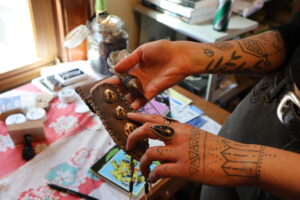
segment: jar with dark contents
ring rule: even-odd
[[[112,15],[99,15],[94,18],[90,25],[90,33],[88,37],[88,59],[91,63],[91,65],[94,71],[108,77],[113,74],[110,71],[107,63],[107,59],[110,53],[114,51],[122,50],[123,49],[127,49],[128,45],[128,36],[127,32],[123,29],[124,25],[123,21],[119,17]]]

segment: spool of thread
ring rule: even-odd
[[[60,100],[61,101],[65,103],[70,103],[75,101],[76,97],[76,93],[74,89],[66,88],[62,90],[58,93],[58,96]]]
[[[45,121],[47,120],[46,111],[44,109],[40,108],[34,108],[30,110],[26,113],[26,118],[29,120],[40,120]]]
[[[26,118],[24,114],[20,113],[16,113],[18,114],[13,114],[8,116],[5,121],[5,123],[7,126],[17,124],[21,124],[26,122]]]

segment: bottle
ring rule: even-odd
[[[213,29],[217,31],[223,32],[227,31],[230,18],[231,14],[232,4],[232,0],[219,0],[218,4],[218,8],[214,19],[213,25]]]
[[[96,16],[101,15],[108,15],[108,13],[106,9],[106,7],[104,1],[105,0],[96,0],[95,3],[95,14]]]

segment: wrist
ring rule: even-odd
[[[209,61],[209,57],[205,56],[204,53],[205,48],[203,47],[207,44],[193,42],[187,41],[179,41],[175,43],[177,51],[177,55],[180,59],[184,66],[182,73],[186,75],[184,76],[189,76],[194,74],[198,74],[205,73],[205,64],[210,62]]]

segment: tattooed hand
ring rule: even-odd
[[[132,74],[138,77],[142,84],[145,98],[131,98],[133,109],[137,109],[162,91],[176,84],[182,80],[187,76],[194,74],[209,73],[262,73],[271,71],[278,67],[283,63],[285,55],[285,49],[280,34],[275,31],[267,31],[267,32],[241,40],[211,43],[200,43],[185,41],[178,41],[172,42],[163,40],[147,43],[139,47],[131,54],[115,66],[115,70],[120,73],[127,73]],[[110,78],[105,81],[117,84],[121,83],[114,78]]]
[[[192,68],[190,60],[187,54],[186,55],[182,49],[187,45],[181,45],[180,41],[175,43],[163,40],[160,40],[142,45],[138,48],[131,54],[127,58],[123,60],[115,66],[115,70],[120,73],[124,72],[132,74],[138,77],[142,84],[144,92],[144,95],[148,99],[137,98],[138,99],[132,99],[132,108],[137,109],[148,101],[146,100],[151,99],[155,96],[164,90],[174,85],[185,78],[187,76],[191,74],[188,68]]]
[[[150,181],[154,182],[163,177],[173,177],[186,179],[212,185],[216,185],[231,186],[239,184],[248,184],[259,179],[262,155],[264,150],[264,146],[254,145],[247,145],[235,142],[209,133],[200,129],[195,128],[187,124],[177,123],[172,122],[171,126],[176,132],[175,137],[171,140],[165,140],[165,146],[160,146],[150,147],[143,156],[140,163],[141,171],[146,177],[149,175]],[[128,149],[132,149],[137,141],[146,138],[158,139],[158,136],[152,132],[149,126],[155,124],[163,124],[164,120],[162,117],[153,115],[131,113],[127,116],[133,120],[145,123],[144,125],[134,131],[129,137],[127,143]],[[162,164],[158,166],[150,173],[149,166],[153,161],[160,161]]]

